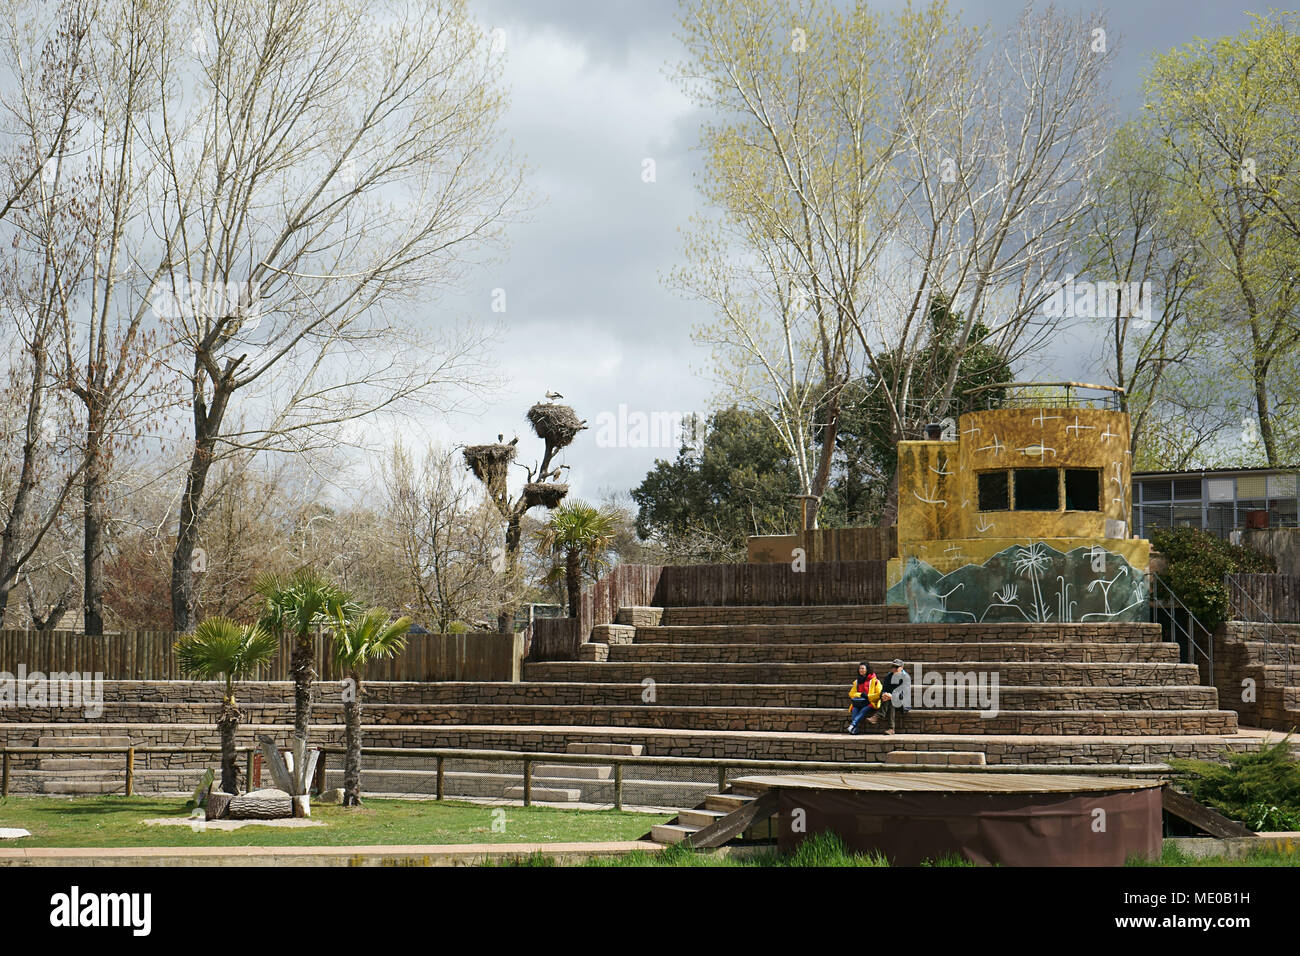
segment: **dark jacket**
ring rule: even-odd
[[[891,694],[891,702],[900,710],[905,712],[911,709],[910,691],[911,685],[910,675],[903,669],[899,673],[887,672],[881,677],[883,692]],[[899,695],[901,689],[904,700],[900,702]]]

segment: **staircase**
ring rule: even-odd
[[[1233,620],[1220,625],[1213,638],[1215,655],[1215,681],[1225,706],[1237,711],[1241,724],[1288,733],[1300,727],[1300,624]]]

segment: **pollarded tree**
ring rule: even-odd
[[[202,680],[224,680],[224,687],[221,710],[217,723],[221,745],[221,788],[225,792],[233,794],[238,792],[235,740],[235,733],[242,716],[237,705],[234,683],[255,676],[260,667],[273,659],[278,649],[278,640],[258,625],[242,626],[226,618],[214,617],[200,623],[192,633],[185,635],[174,645],[182,674]]]
[[[360,806],[360,778],[362,747],[361,715],[364,690],[363,680],[367,664],[372,660],[390,658],[401,652],[406,645],[406,635],[412,622],[408,616],[393,620],[383,608],[373,608],[365,612],[339,613],[335,619],[333,630],[333,656],[335,664],[345,681],[343,694],[346,746],[343,806]]]
[[[579,432],[587,428],[585,420],[579,420],[571,407],[550,402],[534,404],[525,415],[536,434],[545,443],[542,458],[534,467],[523,466],[527,480],[518,496],[511,500],[509,485],[509,469],[516,459],[518,437],[506,443],[503,435],[498,435],[498,443],[465,447],[463,454],[467,467],[484,485],[488,496],[505,523],[505,540],[499,570],[505,573],[507,582],[517,579],[522,517],[534,507],[557,508],[568,492],[568,485],[559,481],[567,465],[554,465],[555,455],[573,442]],[[512,630],[516,600],[508,589],[498,619],[499,632],[508,633]]]
[[[611,509],[597,507],[580,500],[565,504],[552,511],[548,522],[542,528],[538,537],[539,550],[550,554],[557,561],[547,582],[562,576],[567,590],[570,618],[579,618],[582,580],[584,573],[594,578],[610,566],[610,555],[618,529],[618,514]]]

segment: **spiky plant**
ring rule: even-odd
[[[259,625],[242,626],[226,618],[214,617],[201,622],[192,633],[182,636],[174,646],[181,672],[188,676],[203,680],[225,680],[221,711],[217,723],[221,744],[221,789],[232,794],[238,793],[235,747],[235,733],[242,716],[236,703],[234,683],[254,676],[259,668],[273,659],[278,651],[278,640]]]
[[[363,613],[342,613],[336,618],[333,629],[333,657],[336,667],[345,678],[343,694],[346,746],[343,806],[360,806],[360,770],[362,750],[361,718],[364,674],[368,663],[373,660],[393,657],[404,649],[412,618],[403,617],[393,620],[383,608],[373,608]]]
[[[294,734],[306,741],[309,729],[312,709],[311,686],[316,676],[313,634],[317,628],[328,627],[341,617],[346,617],[356,606],[343,589],[310,567],[303,567],[288,576],[268,574],[260,576],[253,587],[263,599],[263,610],[259,623],[263,629],[279,638],[287,635],[292,642],[291,671],[294,684],[295,706]]]
[[[547,580],[558,580],[563,575],[568,595],[569,617],[579,617],[582,575],[584,571],[595,577],[609,566],[608,558],[617,533],[617,513],[609,509],[598,508],[580,499],[555,509],[539,533],[539,550],[549,553],[558,561]]]

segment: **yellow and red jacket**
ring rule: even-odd
[[[855,682],[850,686],[849,697],[854,700],[861,698],[865,696],[870,706],[874,709],[879,709],[881,695],[883,691],[881,682],[873,673],[865,678]]]

